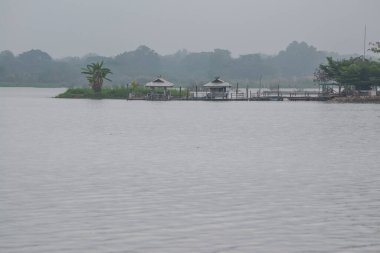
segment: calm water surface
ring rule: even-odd
[[[0,252],[70,252],[316,252],[380,252],[380,105],[333,104],[312,102],[167,102],[51,99],[63,89],[0,88]]]

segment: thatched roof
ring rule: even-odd
[[[215,87],[216,88],[227,87],[231,87],[231,83],[230,85],[229,83],[222,80],[218,77],[216,77],[215,80],[212,81],[204,85],[204,87],[208,87],[211,88]]]
[[[157,79],[151,82],[149,82],[144,86],[149,87],[173,87],[174,85],[174,84],[160,77],[157,78]]]

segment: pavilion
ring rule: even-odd
[[[168,93],[167,88],[170,88],[174,86],[174,84],[164,79],[160,76],[158,78],[153,81],[147,83],[145,86],[151,88],[151,92],[147,97],[148,100],[166,100],[170,99],[170,93]],[[154,89],[163,89],[163,93],[158,92]]]
[[[229,83],[222,80],[218,77],[217,76],[214,80],[204,85],[204,87],[208,88],[207,97],[209,99],[228,99],[228,93],[231,86]]]

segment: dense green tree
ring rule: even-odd
[[[371,87],[380,85],[380,62],[371,60],[367,60],[360,57],[340,60],[334,60],[328,56],[326,64],[321,64],[315,73],[315,78],[317,81],[324,82],[335,81],[339,86],[343,86],[347,89],[353,87],[358,90],[367,90],[371,89]]]
[[[199,80],[205,80],[209,79],[207,78],[209,74],[209,68],[210,54],[212,53],[206,52],[201,52],[199,53],[193,53],[189,54],[181,61],[180,65],[182,69],[182,72],[185,73],[185,77],[189,79]]]
[[[228,73],[232,78],[236,79],[243,78],[253,80],[259,79],[260,76],[273,77],[276,73],[275,67],[271,64],[270,64],[268,59],[263,58],[260,54],[250,54],[246,55],[242,55],[238,58],[234,60],[230,72]]]
[[[299,42],[294,41],[288,45],[285,51],[280,51],[278,55],[273,59],[274,64],[277,68],[282,76],[287,77],[302,76],[313,73],[314,69],[319,65],[317,64],[323,63],[325,58],[326,58],[326,54],[317,50],[315,47],[309,45],[304,42],[299,43]]]
[[[370,43],[370,46],[372,46],[369,50],[375,53],[380,53],[380,42],[373,42],[375,43]]]
[[[52,57],[48,54],[47,53],[40,50],[33,49],[33,50],[28,51],[21,54],[18,57],[19,60],[25,63],[31,64],[35,64],[46,63],[52,61]]]
[[[233,63],[233,60],[231,56],[231,52],[227,50],[221,49],[214,49],[214,52],[211,53],[209,57],[209,65],[208,70],[209,68],[208,78],[210,79],[228,72],[231,67]]]
[[[106,77],[108,76],[106,75],[112,74],[111,70],[107,68],[103,67],[103,61],[99,62],[101,63],[98,62],[87,65],[87,67],[86,68],[82,68],[82,72],[81,73],[86,75],[86,77],[92,89],[97,92],[101,91],[104,79],[110,81],[112,81]]]
[[[13,80],[15,77],[15,72],[17,68],[16,64],[16,59],[14,55],[11,51],[7,50],[0,52],[0,81],[13,81]]]
[[[15,56],[14,55],[11,51],[7,50],[0,52],[0,62],[3,63],[7,63],[11,62],[15,60]]]
[[[27,82],[38,83],[55,82],[55,80],[49,80],[51,76],[56,63],[49,54],[40,50],[35,49],[22,53],[16,57],[16,66],[17,72],[15,72],[14,78],[20,82],[29,83]]]
[[[126,52],[115,57],[114,61],[115,65],[119,65],[120,69],[124,72],[129,76],[138,77],[144,75],[155,76],[160,74],[161,69],[161,65],[159,55],[153,50],[146,46],[139,46],[135,51]]]

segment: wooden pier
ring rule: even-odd
[[[211,94],[207,91],[196,88],[194,91],[189,91],[179,96],[172,96],[169,91],[164,94],[160,94],[150,93],[144,96],[140,96],[138,97],[131,94],[128,99],[131,100],[142,100],[165,101],[328,101],[339,95],[335,94],[327,94],[316,91],[308,91],[276,90],[256,91],[252,92],[247,89],[238,90],[232,90],[228,92],[215,92]]]

